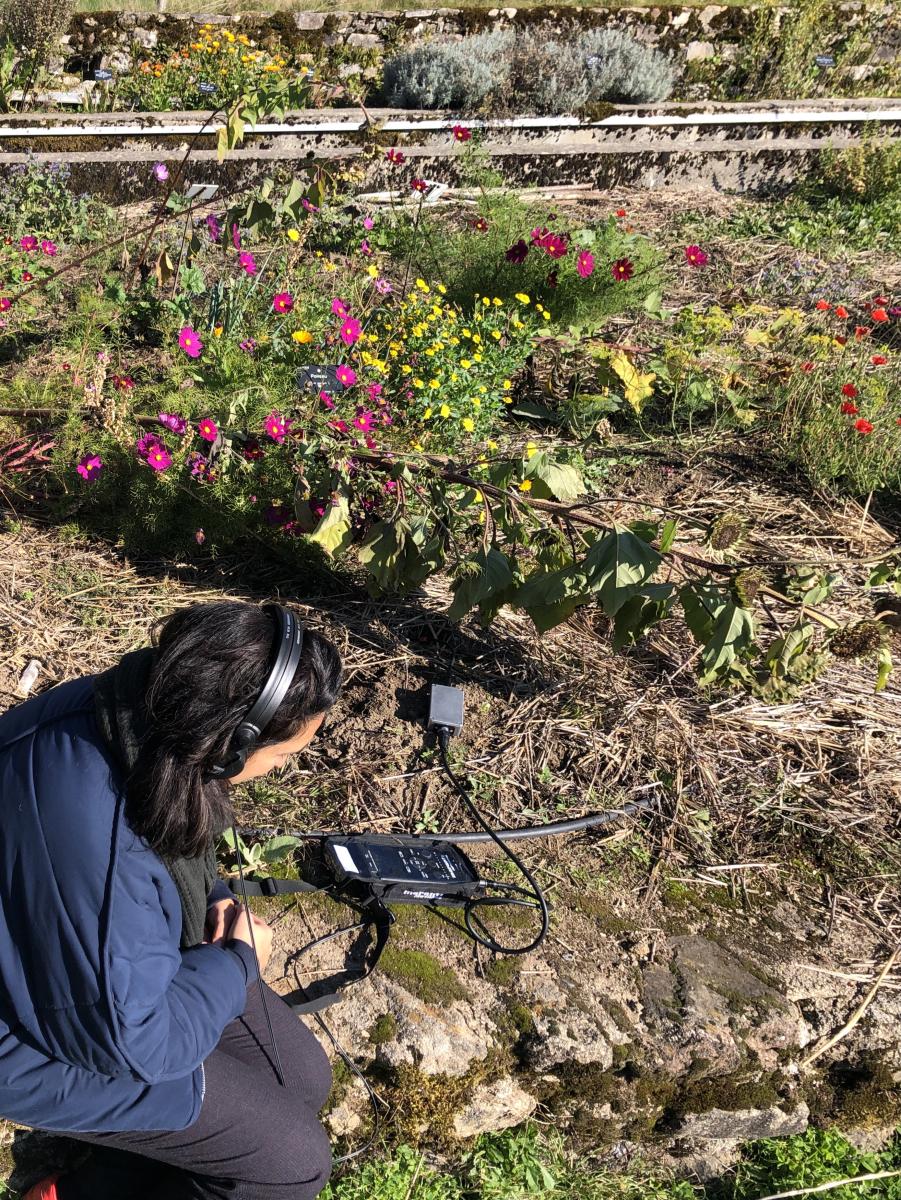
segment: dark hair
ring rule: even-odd
[[[127,814],[130,826],[164,857],[194,857],[203,853],[231,820],[232,809],[227,781],[207,778],[210,766],[226,758],[231,737],[261,692],[273,660],[276,626],[272,615],[256,605],[239,601],[223,601],[189,606],[153,623],[150,640],[158,652],[145,695],[147,730],[127,786]],[[261,748],[290,740],[310,719],[331,707],[340,691],[342,663],[335,646],[320,634],[305,628],[301,658],[292,685],[257,746]]]

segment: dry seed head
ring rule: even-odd
[[[830,636],[829,647],[833,654],[840,658],[859,658],[879,650],[884,645],[886,632],[880,621],[864,620],[837,630]]]
[[[707,531],[707,541],[713,549],[721,551],[733,548],[742,540],[747,531],[747,522],[743,516],[734,512],[725,512],[712,521]]]
[[[730,585],[733,598],[738,605],[745,608],[752,608],[759,589],[768,582],[767,574],[762,568],[752,567],[738,572],[731,581]]]

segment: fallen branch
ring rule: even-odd
[[[777,1193],[759,1198],[759,1200],[789,1200],[789,1198],[821,1193],[845,1186],[901,1176],[901,1170],[886,1171],[869,1173],[863,1175],[831,1181],[815,1186]]]

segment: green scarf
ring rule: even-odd
[[[94,688],[96,715],[104,740],[127,780],[135,765],[141,744],[147,730],[147,720],[144,701],[156,655],[152,646],[125,654],[116,666],[95,677]],[[205,854],[192,858],[163,858],[164,863],[178,890],[182,911],[181,949],[186,949],[202,942],[207,909],[207,899],[217,876],[215,850],[212,844]]]

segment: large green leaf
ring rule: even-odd
[[[396,586],[398,564],[406,539],[406,532],[403,522],[378,521],[373,525],[359,550],[359,557],[361,562],[384,590],[389,590]]]
[[[572,565],[557,570],[533,573],[519,588],[510,599],[517,608],[524,609],[540,632],[545,632],[570,617],[577,607],[591,598],[583,571]]]
[[[682,604],[687,625],[694,636],[701,643],[707,642],[712,635],[714,624],[719,614],[729,601],[729,594],[719,588],[708,579],[683,586],[680,591],[679,597]]]
[[[736,604],[731,599],[723,608],[715,620],[710,638],[706,643],[702,655],[703,670],[699,679],[702,685],[710,683],[725,672],[740,653],[753,644],[755,633],[753,612]]]
[[[667,583],[645,585],[639,594],[633,596],[624,603],[614,618],[613,649],[618,651],[628,644],[633,643],[652,626],[668,615],[675,597],[675,586]]]
[[[495,548],[490,548],[487,554],[480,550],[467,565],[469,569],[453,583],[454,598],[447,615],[453,620],[459,620],[474,607],[482,604],[495,593],[510,588],[514,580],[513,573],[510,562],[506,556]]]
[[[620,608],[650,580],[662,561],[658,552],[628,529],[616,525],[600,539],[589,550],[584,563],[589,587],[597,593],[600,604],[607,615],[615,617]]]
[[[578,469],[568,464],[555,462],[544,452],[537,452],[524,463],[524,478],[532,481],[532,495],[540,499],[554,498],[563,503],[572,502],[585,493],[585,484]]]
[[[349,504],[346,496],[340,494],[326,510],[313,532],[308,535],[309,540],[321,546],[326,553],[333,557],[343,552],[351,543],[352,533]]]
[[[890,649],[887,647],[882,647],[878,652],[878,666],[877,677],[874,690],[877,692],[884,690],[886,686],[894,665]]]

